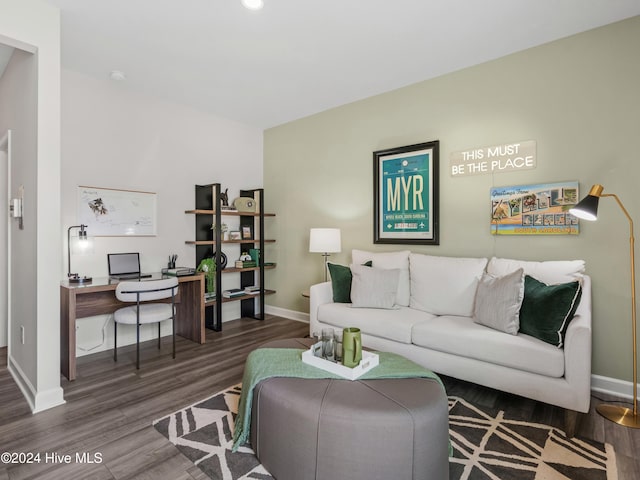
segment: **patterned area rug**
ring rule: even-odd
[[[450,480],[617,480],[615,453],[611,445],[577,439],[567,439],[562,431],[550,426],[508,418],[504,411],[489,412],[457,397],[449,397],[450,433],[454,454],[450,461]],[[154,427],[207,475],[214,480],[266,480],[274,478],[261,466],[250,447],[244,447],[235,453],[231,453],[232,431],[242,386],[236,385],[209,398],[153,422]]]

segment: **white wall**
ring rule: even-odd
[[[11,333],[20,332],[19,325],[27,326],[24,344],[15,337],[9,339],[8,367],[34,412],[63,403],[59,372],[59,266],[61,261],[60,224],[60,27],[59,10],[39,0],[1,0],[0,5],[0,42],[33,54],[31,61],[20,62],[26,84],[23,88],[16,86],[11,92],[26,92],[26,97],[19,99],[10,95],[1,103],[0,115],[22,102],[22,108],[4,116],[0,122],[0,130],[4,131],[14,124],[16,155],[14,185],[25,184],[25,230],[16,232],[12,240],[21,246],[12,256],[12,263],[19,266],[12,278],[11,303],[18,306],[20,316],[11,317]],[[35,95],[29,88],[35,88]]]
[[[37,200],[37,73],[36,59],[33,54],[16,49],[8,64],[4,75],[0,81],[0,102],[2,109],[0,116],[0,129],[5,132],[8,128],[12,128],[12,163],[9,195],[17,197],[18,186],[24,186],[24,230],[19,230],[17,221],[9,224],[11,247],[12,270],[9,280],[13,292],[25,292],[33,289],[31,280],[36,276]],[[35,302],[20,300],[12,296],[10,316],[12,320],[10,345],[12,361],[18,364],[28,378],[35,379],[37,375],[37,364],[36,357],[37,307]],[[25,345],[22,345],[21,328],[25,329]]]
[[[94,253],[86,256],[72,256],[72,271],[94,277],[107,276],[106,254],[116,252],[140,252],[142,270],[153,272],[165,267],[169,253],[178,254],[178,265],[195,267],[195,248],[184,243],[195,238],[194,217],[183,212],[195,207],[194,184],[221,183],[223,189],[228,187],[230,200],[236,197],[241,189],[262,187],[263,178],[263,136],[261,130],[128,90],[126,83],[117,83],[107,79],[99,80],[73,71],[62,70],[62,237],[64,261],[60,265],[60,279],[67,274],[66,232],[69,225],[77,225],[76,191],[78,185],[156,192],[158,212],[156,237],[94,237]],[[109,315],[78,320],[78,356],[88,353],[81,349],[95,348],[92,352],[111,348],[113,344],[113,325]],[[225,321],[240,317],[238,303],[224,304],[223,315]],[[118,345],[135,342],[134,330],[129,328],[129,334],[119,329]],[[239,281],[237,274],[223,275],[224,283],[230,288]],[[238,251],[231,246],[226,252],[230,261],[237,259]],[[143,338],[154,338],[155,332],[150,327]],[[102,336],[103,326],[106,337],[104,343]]]

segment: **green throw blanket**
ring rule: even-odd
[[[250,431],[251,407],[254,387],[262,380],[273,377],[291,377],[311,379],[325,379],[329,378],[342,379],[342,377],[307,364],[302,361],[301,355],[304,350],[289,348],[260,348],[250,353],[246,361],[242,384],[242,391],[237,416],[235,422],[233,451],[248,441]],[[434,373],[401,356],[392,353],[378,352],[380,364],[360,377],[359,380],[365,380],[391,378],[408,378],[417,377],[436,379],[444,390],[444,386],[438,376]]]

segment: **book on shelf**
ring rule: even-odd
[[[244,289],[236,288],[235,289],[231,289],[223,291],[222,293],[223,297],[228,298],[232,298],[240,296],[245,295],[245,293]]]
[[[194,268],[184,267],[179,267],[175,268],[163,268],[161,273],[165,275],[174,276],[186,276],[195,274],[196,270]]]
[[[235,263],[235,268],[249,268],[256,267],[257,265],[255,261],[247,261],[237,260]]]
[[[260,293],[260,287],[258,286],[248,286],[244,288],[244,292],[247,294],[255,295]]]

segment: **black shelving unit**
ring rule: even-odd
[[[214,257],[217,265],[215,283],[215,298],[205,301],[205,322],[207,327],[217,331],[222,330],[222,302],[240,301],[241,316],[264,320],[265,295],[275,293],[275,291],[265,289],[265,269],[274,268],[275,265],[264,266],[265,244],[275,242],[275,240],[265,240],[264,229],[264,218],[276,215],[264,212],[264,189],[240,190],[240,197],[252,197],[258,206],[256,212],[242,212],[222,209],[221,186],[218,182],[213,184],[195,186],[195,209],[184,212],[195,215],[195,240],[185,243],[195,245],[195,254],[196,266],[205,258]],[[253,248],[259,248],[260,254],[257,266],[248,268],[234,268],[234,261],[230,259],[226,269],[222,269],[222,244],[238,244],[240,249],[238,255]],[[259,293],[232,298],[223,298],[222,293],[222,274],[240,272],[240,289],[256,284],[256,276],[259,286]],[[254,239],[222,240],[221,228],[223,216],[239,216],[240,231],[244,225],[250,227]],[[210,228],[215,224],[215,229]]]

